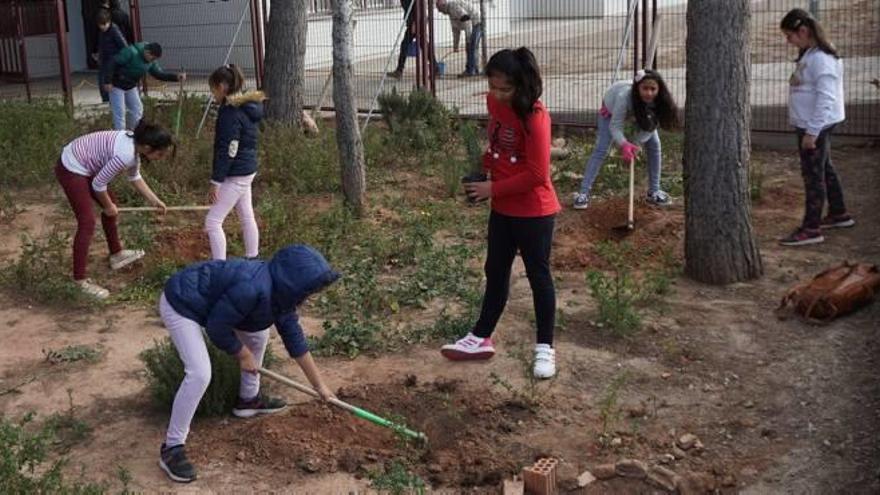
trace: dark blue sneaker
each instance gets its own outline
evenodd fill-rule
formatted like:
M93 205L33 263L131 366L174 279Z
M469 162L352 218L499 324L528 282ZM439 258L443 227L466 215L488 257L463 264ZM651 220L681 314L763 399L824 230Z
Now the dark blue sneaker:
M240 398L232 412L236 417L247 418L259 415L276 413L284 410L287 406L286 402L280 399L262 396L258 395L257 397L247 400Z
M181 483L188 483L194 481L197 477L194 466L187 460L183 444L167 448L163 442L160 452L160 456L159 465L171 480Z

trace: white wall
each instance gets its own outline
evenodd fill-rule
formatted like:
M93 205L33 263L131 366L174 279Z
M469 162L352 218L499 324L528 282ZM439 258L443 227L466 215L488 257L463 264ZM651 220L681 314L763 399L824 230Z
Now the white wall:
M26 37L25 42L29 74L32 78L51 77L58 77L60 73L59 51L56 34L44 35ZM81 0L67 0L67 16L69 24L67 36L70 62L72 71L81 71L87 67L85 42L81 8Z

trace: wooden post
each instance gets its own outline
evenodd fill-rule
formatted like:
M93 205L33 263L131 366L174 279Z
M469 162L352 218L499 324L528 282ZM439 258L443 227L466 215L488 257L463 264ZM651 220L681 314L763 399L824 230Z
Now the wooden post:
M65 7L65 3L61 0L55 0L56 10L56 31L58 46L62 85L62 89L64 93L65 103L71 116L73 115L73 99L70 69Z

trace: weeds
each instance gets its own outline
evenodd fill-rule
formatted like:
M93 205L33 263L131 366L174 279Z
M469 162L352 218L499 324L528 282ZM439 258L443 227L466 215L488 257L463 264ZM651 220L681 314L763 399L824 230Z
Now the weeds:
M68 402L68 410L63 413L53 413L45 422L46 427L49 428L53 435L52 445L56 448L64 452L68 452L73 446L81 442L90 436L92 432L92 427L84 421L76 417L72 398L73 392L72 388L67 388Z
M79 481L70 481L64 478L63 469L67 462L64 458L48 462L50 448L55 440L55 433L49 424L35 430L29 426L34 417L34 413L27 413L19 422L0 416L0 493L16 494L35 493L59 493L85 495L102 494L107 488L101 484Z
M599 402L600 417L602 422L602 431L600 435L600 440L604 445L610 442L615 427L621 415L621 410L618 404L619 395L621 390L625 385L628 379L628 374L624 371L615 376L606 387Z
M658 302L660 298L668 293L678 271L678 263L669 249L662 252L663 259L659 268L644 270L639 277L633 274L630 265L637 264L643 259L635 255L631 244L602 242L597 245L598 254L610 265L610 275L597 270L589 270L586 275L587 284L591 294L598 306L598 319L600 326L608 328L613 334L619 337L629 335L640 328L643 319L637 307Z
M74 284L67 271L70 262L66 255L70 245L69 236L54 229L45 240L33 239L26 235L22 235L22 251L17 261L3 268L0 272L0 284L11 293L33 299L39 302L60 304L72 306L84 303L86 298L82 291Z
M426 485L424 481L417 475L410 472L402 462L395 459L387 469L380 473L369 473L372 488L382 492L387 492L394 495L411 494L415 493L420 495L425 493Z
M85 360L90 363L97 362L102 355L102 350L85 345L69 345L58 350L46 349L42 350L46 361L52 364L69 363Z
M508 355L514 359L518 363L521 376L525 381L525 385L521 387L517 387L499 375L494 372L490 372L490 378L494 386L500 387L507 391L511 396L511 402L531 411L537 410L540 406L547 389L542 389L540 385L542 381L534 376L534 355L523 345L521 344L508 350Z
M24 210L19 205L7 189L0 190L0 223L7 223L12 221L20 213Z

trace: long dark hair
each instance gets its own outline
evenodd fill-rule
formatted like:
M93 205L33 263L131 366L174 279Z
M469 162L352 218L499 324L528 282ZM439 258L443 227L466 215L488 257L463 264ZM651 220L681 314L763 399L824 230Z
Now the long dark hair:
M638 127L644 131L650 132L655 130L658 126L664 129L672 129L679 125L678 108L664 81L658 72L648 69L638 71L633 80L631 94L631 102ZM640 98L638 86L646 80L651 80L656 82L658 86L658 92L651 107Z
M152 149L165 149L173 146L172 157L176 157L176 143L171 133L166 129L160 125L151 123L142 118L133 131L127 132L133 139L136 145L148 146Z
M533 53L527 47L521 47L515 50L506 49L496 52L489 60L485 69L486 76L505 76L514 88L514 94L511 101L511 106L526 128L528 133L527 120L534 109L535 104L542 94L542 81L539 68Z
M806 26L811 32L819 49L828 54L836 58L841 58L833 44L827 38L822 27L819 23L811 14L804 10L799 8L795 8L788 12L783 18L780 23L780 29L786 31L795 32L802 26ZM797 61L799 61L807 50L805 47L799 50Z
M242 72L239 67L234 64L230 64L218 68L211 74L208 81L211 88L225 84L227 88L227 95L231 95L240 92L244 83L244 77Z

